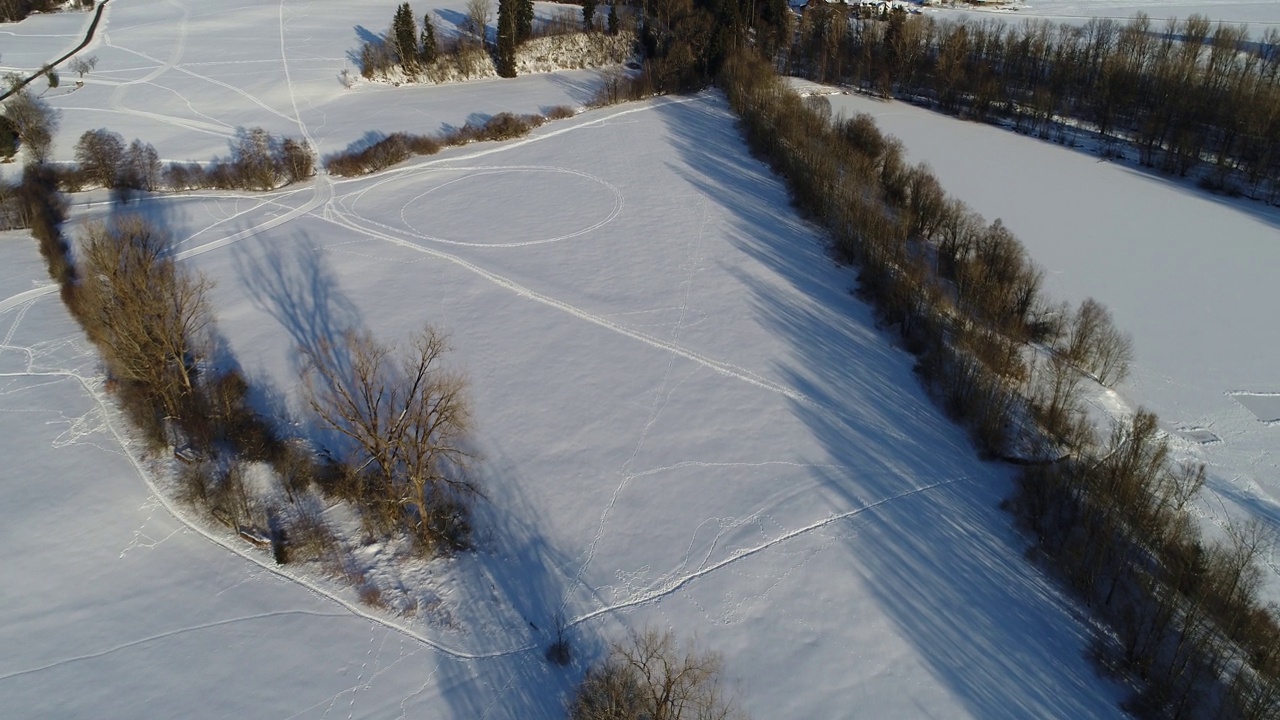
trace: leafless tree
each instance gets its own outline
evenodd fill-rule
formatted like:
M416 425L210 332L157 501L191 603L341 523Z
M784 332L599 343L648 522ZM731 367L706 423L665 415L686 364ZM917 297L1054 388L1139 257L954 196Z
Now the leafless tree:
M1087 418L1079 400L1080 373L1063 355L1051 352L1044 361L1036 366L1031 376L1030 397L1033 409L1040 426L1051 439L1064 449L1072 450L1079 449L1090 438L1087 429Z
M606 661L588 672L570 705L570 720L724 720L744 717L721 688L722 658L717 654L681 647L671 632L647 629L626 643L614 644Z
M170 237L141 216L126 215L104 222L91 222L86 226L81 244L82 280L81 289L86 331L99 347L114 378L136 385L144 395L151 397L168 416L181 416L194 394L199 363L207 351L206 329L211 320L206 294L212 283L176 263Z
M69 65L70 69L77 74L81 79L95 68L98 60L96 56L88 57L76 57L72 59Z
M75 147L75 158L81 170L89 180L105 188L113 188L118 181L125 150L123 138L118 134L105 129L88 130L82 134Z
M371 519L385 530L402 524L426 548L446 548L464 543L466 532L465 502L476 489L459 475L469 456L461 444L471 422L464 378L441 367L448 348L445 337L427 325L409 350L398 354L393 346L378 342L368 332L352 330L336 341L321 339L313 346L299 349L308 363L304 379L307 402L324 424L349 439L351 447L346 460L361 483L358 499L372 515Z
M286 138L281 147L281 153L285 174L289 182L297 182L310 177L315 174L314 161L314 154L309 146L305 141L301 141L291 138Z
M279 173L275 149L278 140L260 126L249 129L241 129L232 143L232 157L237 183L240 187L259 190L271 190L277 185Z
M1063 351L1072 362L1103 384L1109 386L1121 381L1127 376L1133 351L1131 338L1115 327L1109 309L1092 298L1087 298L1081 304L1069 327Z
M33 162L42 163L48 159L54 135L58 126L58 112L42 100L32 95L25 90L20 90L7 99L3 107L3 113L15 129L20 141L26 148Z
M489 0L468 0L466 6L467 16L472 27L472 31L482 45L486 43L486 30L491 14L491 5Z
M150 191L156 190L160 185L162 169L158 153L150 143L144 143L136 138L126 150L122 169L130 187Z

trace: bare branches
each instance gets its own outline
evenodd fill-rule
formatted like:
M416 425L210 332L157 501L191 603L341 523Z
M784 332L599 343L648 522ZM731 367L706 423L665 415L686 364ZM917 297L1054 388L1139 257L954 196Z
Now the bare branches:
M1127 376L1133 352L1132 339L1114 326L1111 314L1107 308L1092 298L1087 298L1081 305L1069 326L1065 345L1063 351L1069 359L1084 371L1092 375L1101 384L1110 386L1121 381Z
M744 717L722 690L720 680L724 662L718 654L700 651L692 647L681 647L671 632L646 629L626 643L614 644L608 657L604 662L588 671L570 707L569 717L573 720L721 720Z
M82 246L84 278L80 289L86 331L101 349L112 373L120 380L136 383L156 395L167 415L178 415L195 387L197 365L206 352L205 330L211 319L205 296L211 285L208 280L177 265L173 257L170 236L137 215L87 224Z
M354 498L364 505L370 521L386 530L401 526L426 547L457 547L465 544L467 531L465 501L476 490L469 482L458 478L469 457L461 442L471 423L464 378L440 367L448 350L447 339L428 325L408 350L398 356L393 346L382 344L366 331L349 331L338 341L322 340L316 348L299 348L308 363L304 378L307 403L325 425L347 439L349 446L345 459L355 477Z
M20 90L8 98L3 108L3 115L14 130L21 144L27 149L31 162L42 163L47 160L51 151L53 137L59 123L59 112L39 98L24 90Z
M98 61L97 56L82 57L78 56L71 60L69 67L74 72L82 79L87 74L95 68Z
M470 23L472 32L482 46L486 43L486 28L491 16L491 8L489 0L468 0L466 4L466 14Z

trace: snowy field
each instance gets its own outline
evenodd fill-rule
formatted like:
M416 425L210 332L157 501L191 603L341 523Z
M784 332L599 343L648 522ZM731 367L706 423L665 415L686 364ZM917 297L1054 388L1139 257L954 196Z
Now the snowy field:
M1152 18L1158 29L1163 19L1174 18L1182 20L1193 14L1199 14L1213 21L1231 24L1249 24L1252 37L1258 37L1266 30L1280 26L1280 4L1272 0L1031 0L988 11L937 9L940 16L961 14L976 18L998 16L1013 20L1042 18L1069 23L1082 23L1091 18L1109 18L1123 22L1141 12Z
M274 198L169 199L146 206L179 230L189 259L215 279L219 326L251 375L292 397L298 376L291 346L358 321L384 337L403 337L427 319L452 330L456 360L472 377L482 469L492 506L482 510L483 550L428 574L443 606L409 626L433 647L352 615L187 532L161 511L95 408L93 365L52 295L7 311L5 409L1 417L29 467L5 478L6 540L23 562L4 565L3 643L23 649L0 660L0 691L36 715L97 715L114 683L98 686L99 673L128 673L140 686L126 708L184 707L198 714L321 717L332 708L378 718L407 701L413 715L555 717L575 670L551 672L541 656L552 615L564 606L579 648L588 656L627 627L669 626L725 653L744 702L759 717L841 717L856 705L883 717L1113 716L1115 698L1086 664L1080 627L1052 586L1029 568L997 502L1009 489L1005 473L975 460L970 446L919 391L906 355L890 347L849 292L851 276L825 259L819 239L787 209L784 188L744 152L721 101L706 96L598 111L542 130L532 141L489 147L334 186L332 200L281 225L274 222L310 205L309 190ZM6 244L6 297L29 288L41 272L30 243Z
M472 379L479 475L490 500L478 508L480 550L384 581L419 584L439 601L411 619L376 615L353 604L354 591L275 569L267 556L188 527L154 494L155 463L137 458L124 426L105 403L97 362L48 286L34 243L20 232L0 236L0 543L0 692L6 717L557 718L575 681L608 641L647 626L669 628L727 656L726 675L755 718L918 717L1116 717L1119 690L1099 680L1083 656L1087 635L1072 604L1022 558L1024 543L996 505L1011 489L1007 470L977 461L968 440L921 393L908 355L893 347L850 293L853 276L827 259L820 236L792 213L782 184L748 154L721 99L711 94L608 108L545 126L524 141L460 148L365 179L317 181L271 194L215 193L159 198L136 207L174 229L184 259L212 278L219 329L249 375L283 405L298 409L297 347L359 324L390 340L406 338L428 320L452 332L453 360ZM105 126L154 143L165 158L202 159L222 152L236 126L262 125L336 150L372 131L430 130L494 112L583 103L596 75L579 72L435 88L341 87L336 77L359 38L356 25L387 22L393 3L353 11L341 2L263 5L112 0L86 87L50 99L63 113L60 160L83 129ZM77 24L60 15L3 28L31 39L4 43L3 63L28 68L72 45ZM557 611L565 615L579 660L556 670L542 658ZM75 197L77 221L106 212L97 195Z
M1076 302L1091 295L1113 310L1118 327L1134 335L1136 360L1129 380L1117 389L1128 406L1144 405L1159 414L1181 458L1206 463L1209 475L1199 508L1210 531L1228 519L1258 518L1280 533L1280 337L1276 332L1276 272L1280 265L1280 209L1253 202L1210 195L1187 183L989 126L965 122L899 102L883 102L860 96L832 95L833 111L871 113L883 130L903 140L911 160L929 162L946 189L989 218L1001 217L1047 272L1047 290L1052 297ZM1280 549L1269 552L1271 598L1280 600Z
M42 79L31 86L62 114L54 157L71 160L75 142L84 131L103 127L154 144L163 160L204 161L228 154L228 143L240 128L260 126L277 135L305 137L324 155L381 134L399 131L430 133L500 112L533 113L558 105L582 106L594 95L593 71L581 71L529 76L503 82L501 91L487 87L497 79L438 87L423 85L400 87L361 81L348 90L338 76L345 69L360 78L355 58L362 42L387 30L397 2L352 3L347 0L322 0L304 3L201 3L184 0L111 0L93 42L80 55L98 57L98 66L77 89L76 75L66 68L59 88L47 90ZM0 69L29 73L77 45L93 17L88 12L33 16L17 25L0 25ZM465 0L449 0L443 4L413 3L418 19L430 10L441 38L459 34L458 24L465 22ZM560 6L539 2L539 17L553 16Z

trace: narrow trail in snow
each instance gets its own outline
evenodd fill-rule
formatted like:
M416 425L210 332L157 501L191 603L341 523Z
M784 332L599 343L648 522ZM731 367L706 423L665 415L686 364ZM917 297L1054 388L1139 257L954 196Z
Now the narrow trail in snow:
M370 177L336 181L322 171L318 174L308 201L277 216L226 236L182 250L176 257L186 259L224 248L304 216L314 217L356 233L446 261L521 297L546 306L609 331L669 353L667 374L655 394L646 432L680 383L666 389L676 359L685 358L704 368L829 413L835 412L801 393L732 363L702 355L678 343L699 255L696 238L688 253L689 273L682 287L679 321L669 340L643 333L531 289L458 256L424 246L399 235L397 230L359 216L343 205L387 182L414 173L457 168L462 163L603 124L633 113L651 111L664 105L696 101L696 97L662 98L512 142L495 145L453 157L432 159L387 171L371 185L348 195L338 195L335 189L351 182L369 183ZM394 631L459 661L497 658L540 649L532 643L480 652L445 644L388 617L373 613L331 592L315 580L274 563L235 537L211 531L165 495L131 449L131 443L97 378L89 378L71 371L35 371L29 367L25 373L0 373L0 377L42 377L74 379L101 409L107 430L162 508L193 533L278 577L296 583L314 595L339 605L348 613ZM706 560L694 571L664 578L661 582L626 600L610 603L565 620L570 628L613 612L651 603L682 589L701 578L788 541L894 501L965 479L956 478L909 489L873 503L826 517L748 548L742 548L716 563L706 564ZM57 292L56 286L37 288L0 301L0 314ZM270 203L286 207L281 201L303 190L281 192L268 199L254 196L255 206L218 221L192 236L197 236ZM295 86L288 79L295 120L306 139L315 144L300 114ZM620 470L622 477L614 500L632 477L656 473L656 469L635 473L630 466L634 456ZM285 39L285 1L280 1L281 62L289 78ZM589 550L573 581L578 584L592 557ZM609 510L604 510L593 549L605 531ZM182 43L161 70L172 69L181 55ZM636 454L644 444L644 430L636 444ZM622 205L620 196L610 221Z
M87 377L72 370L36 370L29 359L27 370L20 372L0 372L0 378L46 378L76 381L100 412L105 429L160 507L191 532L273 575L301 586L316 597L336 604L351 614L396 632L450 657L461 660L478 660L498 658L541 649L539 645L530 643L490 651L474 651L441 642L390 618L369 611L337 595L312 578L295 572L287 566L279 566L235 536L210 530L186 509L176 504L158 485L134 452L126 431L120 427L123 423L107 395L101 377ZM683 588L701 578L788 541L881 506L966 479L961 477L917 487L858 508L832 515L749 548L742 549L720 561L661 584L639 596L607 605L567 619L565 627L575 627L606 614L654 602ZM1 677L0 681L73 661L95 657L132 645L157 639L164 635L157 635L121 647L82 657L69 658L50 665L20 671ZM25 351L31 358L31 348L0 346L0 350L11 349ZM16 321L9 335L16 329Z
M62 56L48 63L49 67L55 68L89 45L93 39L109 0L101 0L83 40L80 44ZM6 91L0 94L0 102L21 90L41 76L44 72L37 72L13 85Z

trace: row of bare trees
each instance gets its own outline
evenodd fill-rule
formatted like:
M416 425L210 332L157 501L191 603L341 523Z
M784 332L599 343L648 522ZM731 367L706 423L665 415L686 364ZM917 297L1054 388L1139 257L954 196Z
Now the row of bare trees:
M476 490L463 473L467 455L460 443L470 424L465 380L441 366L448 349L443 337L428 326L421 337L401 354L366 332L353 331L338 340L321 339L315 346L299 350L306 359L305 396L318 422L345 438L328 450L329 461L302 456L276 432L285 419L272 421L258 414L250 404L248 384L238 370L213 364L212 312L207 297L212 283L176 260L170 235L141 216L126 215L87 225L80 243L80 271L73 305L86 333L100 350L109 375L130 418L154 444L186 447L186 457L199 463L196 471L186 473L188 498L205 502L217 517L248 523L254 514L237 467L242 462L271 462L291 497L315 488L335 498L350 501L360 510L371 535L381 538L406 533L428 554L466 546L469 533L468 504Z
M367 39L357 51L360 74L367 79L381 78L399 82L440 82L462 80L485 76L515 77L523 52L526 57L553 54L571 44L545 41L526 48L535 39L592 33L596 30L595 0L584 2L580 11L565 7L554 17L537 21L532 0L499 0L493 42L488 37L488 26L493 15L492 0L467 0L466 19L455 33L439 33L432 12L423 15L421 29L409 2L401 3L395 11L390 29L381 36ZM619 16L616 5L611 5L606 27L609 36L624 35L623 42L605 42L602 36L590 34L592 50L580 52L577 63L619 62L629 48L629 15ZM344 70L343 83L350 85L353 78Z
M165 167L154 147L137 139L126 145L121 135L106 129L89 130L82 134L75 146L76 167L62 169L60 173L62 186L70 192L96 186L116 190L141 190L242 189L264 191L307 179L315 174L315 155L305 141L274 136L261 127L240 130L231 143L229 157L206 164L174 162Z
M1015 446L1040 448L1015 458L1028 464L1012 504L1043 550L1101 615L1124 652L1107 654L1144 689L1132 707L1152 717L1218 712L1220 717L1276 717L1280 710L1280 624L1256 596L1258 534L1249 530L1233 530L1245 542L1204 543L1187 513L1187 503L1203 481L1203 467L1173 465L1153 415L1141 411L1108 438L1098 439L1084 412L1082 386L1090 378L1107 385L1125 377L1131 353L1130 339L1115 328L1105 307L1089 299L1074 311L1050 304L1041 294L1042 275L1014 236L998 221L988 224L944 192L927 167L906 165L898 141L881 135L869 115L833 121L823 100L799 98L761 59L742 52L726 62L721 81L752 148L788 180L796 206L830 230L840 256L858 266L861 292L918 358L917 371L950 414L968 427L983 452L1007 456Z
M302 558L339 553L338 542L308 499L314 492L355 505L372 537L408 536L425 555L466 547L470 533L469 508L477 490L466 478L463 438L469 426L469 406L463 376L444 367L445 338L429 326L412 346L399 353L362 331L299 349L306 361L305 395L316 422L344 439L318 452L302 440L283 437L278 428L292 426L287 418L268 418L255 409L253 390L227 350L217 345L207 278L177 260L173 238L166 229L139 215L120 214L85 225L74 253L61 228L66 215L57 172L44 164L31 164L13 194L68 308L101 354L110 390L141 437L157 451L169 447L186 463L179 475L183 497L252 539L268 526L277 561L287 562L294 547ZM269 463L295 511L282 514L245 485L246 463ZM344 569L349 563L339 558L330 563Z
M789 52L780 61L792 72L825 82L851 83L883 94L923 100L943 110L982 119L1009 118L1023 131L1065 140L1069 124L1087 127L1109 144L1131 147L1142 164L1182 176L1197 175L1205 185L1276 203L1280 198L1280 29L1273 28L1251 38L1245 26L1211 22L1201 15L1157 24L1141 13L1126 23L1097 18L1084 24L1055 24L1045 20L1010 23L1000 20L942 20L895 11L882 18L841 4L816 3L806 9Z

